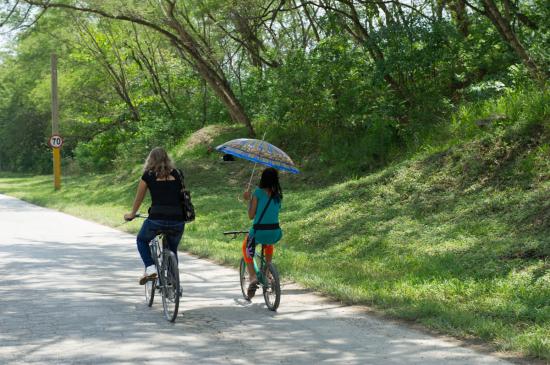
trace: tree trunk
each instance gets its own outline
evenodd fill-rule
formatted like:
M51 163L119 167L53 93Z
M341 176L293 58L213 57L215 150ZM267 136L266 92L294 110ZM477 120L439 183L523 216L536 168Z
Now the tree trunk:
M464 0L455 0L448 3L448 5L451 10L451 15L454 21L455 21L460 32L465 39L469 34L469 22L467 17L466 4Z
M202 76L227 108L232 119L243 124L247 127L248 132L251 137L256 135L250 120L239 101L234 94L228 82L217 73L207 62L200 53L199 48L195 41L179 22L172 18L168 24L177 32L179 38L179 42L174 44L182 52L184 52L190 56L198 73Z
M546 78L532 58L531 58L513 30L510 24L500 12L493 0L482 0L485 10L485 14L490 20L507 43L515 52L525 65L534 79L540 83L544 83Z
M173 43L183 52L187 53L191 58L197 71L206 81L218 96L227 108L230 115L233 120L244 124L248 131L249 136L255 136L255 132L250 120L243 107L238 100L216 61L209 54L203 55L201 52L201 47L196 40L176 18L175 13L176 2L167 2L166 15L166 24L177 32L179 43L173 38ZM220 70L219 74L216 69Z

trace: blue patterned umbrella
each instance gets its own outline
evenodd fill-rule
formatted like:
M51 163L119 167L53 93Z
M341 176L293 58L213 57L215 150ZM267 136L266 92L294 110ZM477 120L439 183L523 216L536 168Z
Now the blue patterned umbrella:
M295 174L299 173L292 160L286 153L277 147L269 143L262 140L241 138L239 139L234 139L216 147L218 151L251 161L275 168L281 170L287 171Z

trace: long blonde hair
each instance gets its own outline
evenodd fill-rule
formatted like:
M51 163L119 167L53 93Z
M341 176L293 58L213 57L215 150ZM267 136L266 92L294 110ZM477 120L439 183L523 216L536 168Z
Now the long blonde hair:
M152 149L147 158L144 165L144 172L153 171L158 178L167 178L175 167L174 167L173 163L164 149L160 147L156 147Z

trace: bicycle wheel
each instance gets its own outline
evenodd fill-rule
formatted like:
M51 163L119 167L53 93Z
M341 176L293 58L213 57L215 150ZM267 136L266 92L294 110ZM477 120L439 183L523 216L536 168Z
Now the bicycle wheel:
M146 282L144 286L145 288L145 298L147 306L151 307L153 303L156 285L158 279L154 280L150 280Z
M244 298L244 299L249 301L250 299L247 294L248 290L248 286L250 282L249 274L247 270L246 265L247 265L243 258L241 258L239 271L240 283L242 294Z
M177 316L179 305L179 301L180 283L178 265L176 257L174 253L168 250L163 253L163 258L160 273L161 278L160 278L163 307L165 318L171 322L174 322Z
M144 286L145 292L145 298L147 306L151 307L153 303L158 279L151 281L147 281ZM153 258L154 263L158 268L158 255L157 257L158 240L150 244L149 248L152 259ZM156 238L153 239L156 240Z
M266 283L263 287L263 294L266 305L271 311L276 311L278 307L280 302L281 294L280 284L278 271L273 263L269 263L271 264L267 264L264 274L264 278Z

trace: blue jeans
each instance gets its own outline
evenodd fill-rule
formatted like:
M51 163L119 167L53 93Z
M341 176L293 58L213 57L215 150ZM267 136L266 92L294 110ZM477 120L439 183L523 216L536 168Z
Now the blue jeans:
M146 219L143 224L140 231L137 236L137 247L145 267L155 264L151 256L149 248L149 243L157 234L158 230L165 229L176 231L179 234L167 236L167 240L170 250L177 256L177 249L184 231L185 223L180 221L154 220Z

